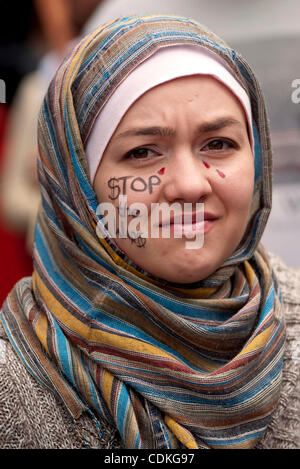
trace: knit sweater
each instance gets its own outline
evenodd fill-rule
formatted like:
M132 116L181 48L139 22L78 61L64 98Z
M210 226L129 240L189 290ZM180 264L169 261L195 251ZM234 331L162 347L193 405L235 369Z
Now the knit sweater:
M77 449L89 447L96 448L121 448L122 444L119 436L113 425L106 422L100 422L87 412L83 412L77 420L73 418L67 407L50 391L45 388L27 371L11 346L0 321L0 448L21 449ZM281 287L285 309L285 315L287 331L285 355L280 399L266 432L255 448L260 449L300 449L300 269L288 268L277 256L271 255L271 262Z

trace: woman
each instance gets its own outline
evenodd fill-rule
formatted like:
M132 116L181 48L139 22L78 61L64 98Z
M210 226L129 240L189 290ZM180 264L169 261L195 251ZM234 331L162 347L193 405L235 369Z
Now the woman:
M274 257L272 261L259 243L271 208L271 152L265 107L259 87L247 63L221 40L194 21L183 18L152 16L124 18L102 27L82 40L59 70L46 95L39 120L39 175L42 199L35 236L35 267L33 276L18 283L3 305L2 358L2 422L6 418L0 444L7 447L65 447L186 448L258 448L299 447L299 348L299 277ZM162 212L152 223L153 204L161 209L176 204L173 213ZM159 231L157 237L144 231L154 227ZM105 213L111 209L117 217L113 220ZM163 236L163 227L170 227L169 237ZM18 407L18 417L11 415Z

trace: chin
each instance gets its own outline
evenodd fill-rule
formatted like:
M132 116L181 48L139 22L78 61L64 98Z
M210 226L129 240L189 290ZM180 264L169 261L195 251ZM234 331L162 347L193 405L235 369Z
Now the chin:
M216 252L216 248L212 249L208 247L203 247L197 250L189 249L185 249L184 244L185 240L181 240L180 244L177 239L171 244L169 239L167 243L156 243L151 246L151 250L143 252L143 256L131 256L134 262L147 272L155 277L172 283L187 284L198 282L206 278L215 272L220 267L227 257L228 253L220 250Z
M183 263L171 262L164 264L168 267L162 270L160 267L160 272L152 273L154 275L166 281L173 282L171 283L188 284L198 282L206 278L214 272L219 267L214 267L211 263L198 265L195 261L193 262Z

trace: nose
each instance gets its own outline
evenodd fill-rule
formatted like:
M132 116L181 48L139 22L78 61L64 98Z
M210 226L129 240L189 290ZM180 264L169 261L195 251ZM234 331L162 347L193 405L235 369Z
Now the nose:
M164 197L169 202L187 202L192 203L203 202L212 191L212 187L209 178L209 173L199 156L195 155L192 150L187 149L183 149L177 152L170 160L165 174L164 187Z

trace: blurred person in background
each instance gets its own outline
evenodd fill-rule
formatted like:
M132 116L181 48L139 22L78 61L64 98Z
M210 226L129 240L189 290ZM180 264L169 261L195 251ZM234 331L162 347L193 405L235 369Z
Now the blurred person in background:
M1 284L0 299L3 299L16 280L32 271L32 258L33 236L37 212L40 201L40 193L37 179L36 160L38 151L37 142L37 119L42 100L55 71L75 39L79 36L82 27L93 11L102 2L98 0L88 0L83 2L79 0L35 0L31 2L19 2L18 13L23 19L21 29L11 27L16 7L12 2L6 6L6 20L1 32L0 55L0 77L5 79L7 86L7 103L1 107L2 142L0 184L0 229L1 251L10 258L6 275Z
M100 2L99 0L50 0L23 0L19 2L5 2L1 9L1 15L2 21L0 35L0 76L7 84L7 94L6 98L7 104L11 104L13 97L22 78L29 73L35 70L40 59L49 51L55 51L62 58L65 53L65 48L70 41L79 35L83 25Z

